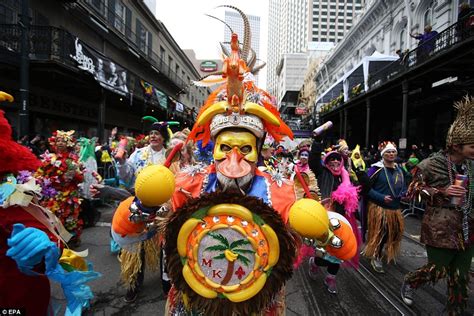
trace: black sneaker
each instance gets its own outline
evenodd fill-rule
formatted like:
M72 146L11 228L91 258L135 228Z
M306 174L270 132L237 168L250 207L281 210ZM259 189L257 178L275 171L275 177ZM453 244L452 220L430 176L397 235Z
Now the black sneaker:
M411 306L413 303L413 298L414 290L416 290L409 285L405 280L401 288L401 297L403 301L406 305Z
M132 289L131 287L127 292L124 298L124 300L126 303L130 303L134 302L137 298L138 294L138 289L136 288Z

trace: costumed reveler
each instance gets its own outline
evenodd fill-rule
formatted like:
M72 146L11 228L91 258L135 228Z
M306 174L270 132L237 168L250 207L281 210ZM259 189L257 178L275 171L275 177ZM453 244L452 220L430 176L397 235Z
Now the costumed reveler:
M74 150L76 142L73 130L68 131L56 130L49 139L50 146L53 152L45 152L41 157L41 165L36 172L35 177L40 181L43 188L42 194L41 205L52 211L61 221L66 228L73 236L69 242L69 246L76 247L80 245L80 236L82 232L83 224L83 220L79 217L81 209L81 201L79 189L79 185L83 182L84 178L81 165L78 157Z
M414 179L409 188L409 195L417 198L421 196L427 203L421 226L421 242L425 244L428 257L428 263L414 272L407 273L402 290L402 297L405 303L409 305L413 303L413 291L426 283L435 283L441 279L447 278L448 293L447 308L448 315L463 315L468 300L470 268L473 254L474 230L473 210L474 198L474 98L467 98L455 104L458 114L447 135L446 150L441 151L422 161L417 165Z
M71 236L53 213L47 209L40 206L38 200L41 195L41 187L32 175L41 163L30 150L16 143L11 137L11 128L4 116L4 112L0 110L0 268L0 306L23 309L27 315L53 315L53 307L50 303L51 296L50 279L61 283L67 302L66 315L80 315L82 308L87 308L93 292L84 283L99 276L84 259L68 249L63 249L64 244ZM10 95L0 91L0 101L14 101Z
M248 70L244 60L240 58L237 34L232 34L231 53L224 61L223 73L226 83L212 93L201 110L188 140L197 141L202 140L204 147L210 139L214 142L213 155L215 163L207 167L181 171L177 174L171 199L173 211L159 224L164 230L167 267L173 286L169 293L166 308L165 315L283 315L285 311L283 290L285 281L291 277L299 239L292 227L303 236L319 240L330 251L338 252L337 257L354 255L355 251L352 246L355 239L350 227L343 221L335 220L329 221L329 214L316 200L304 199L297 201L293 181L276 181L271 175L258 170L257 165L260 146L267 132L278 141L285 135L292 136L292 132L281 119L277 110L270 102L269 95L255 86L253 81L244 79ZM120 236L143 236L149 227L157 225L158 216L143 221L141 233L134 228L127 231L119 228L129 225L126 215L120 220L114 216L115 227L121 230ZM168 190L171 181L163 181L155 187L144 180L136 191L138 201ZM150 173L158 178L168 178L166 169ZM244 40L242 55L246 56L248 42ZM128 210L128 218L133 218L133 210ZM145 206L157 201L149 201Z
M93 202L93 198L90 189L91 185L102 182L102 178L98 173L97 163L94 150L95 146L96 138L89 139L81 137L78 141L78 145L80 146L79 155L79 162L82 163L84 180L80 185L81 207L80 218L82 218L85 227L93 227L100 217L100 213L96 208Z
M121 278L127 289L124 299L127 303L135 301L144 280L144 276L145 268L151 271L159 270L160 264L160 248L160 236L154 233L148 235L141 239L137 245L132 242L120 240L112 229L112 233L115 241L119 240L119 244L123 248L120 254L121 272ZM116 156L118 163L118 173L121 181L127 184L128 190L133 192L136 179L138 175L145 167L162 165L165 161L165 156L167 145L171 135L167 122L160 122L152 117L146 117L143 119L152 121L149 133L149 145L135 150L126 161L122 156ZM133 196L126 199L118 206L117 213L122 214L131 207L136 207L137 203ZM162 272L162 284L164 288L169 287L169 281L165 273ZM154 205L148 205L149 208Z
M355 213L358 207L358 188L352 185L348 171L344 167L344 155L338 151L331 151L324 156L324 161L320 160L323 149L322 144L316 136L311 147L311 151L309 157L309 165L311 169L316 175L319 185L322 202L326 205L328 210L343 216L348 220L355 234L357 246L361 244L361 240L355 216ZM328 291L333 294L337 294L336 277L342 261L316 247L315 255L309 259L309 276L315 281L320 273L320 267L327 267L327 274L324 281ZM354 259L355 266L359 265L357 255Z
M366 246L364 250L364 255L371 259L372 268L379 273L384 273L383 263L382 259L384 255L388 264L395 259L399 252L404 229L404 220L401 213L400 200L406 193L407 186L405 173L401 166L396 163L397 151L395 144L388 141L380 144L379 148L382 158L382 160L372 165L366 174L369 176L371 188L368 192L367 215L367 225L368 233Z

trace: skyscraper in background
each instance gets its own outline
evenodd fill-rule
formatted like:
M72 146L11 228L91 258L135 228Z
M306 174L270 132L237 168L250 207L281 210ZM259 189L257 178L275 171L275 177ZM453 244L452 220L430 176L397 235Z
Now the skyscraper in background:
M353 24L356 16L361 14L367 0L269 0L268 52L267 61L267 90L272 94L277 95L278 80L277 69L285 53L298 53L307 52L313 41L317 44L332 43L334 44L340 41Z
M310 35L310 40L316 42L331 42L336 43L340 41L346 32L350 29L353 24L355 16L361 13L366 1L364 0L313 0L310 20L312 31Z
M250 26L251 38L251 47L255 52L258 60L260 57L260 17L258 16L246 14L249 21ZM238 12L225 10L225 17L224 21L231 27L234 32L238 34L239 41L242 43L244 34L244 26L242 18ZM224 26L224 42L230 41L231 36L231 32L228 27ZM257 77L257 86L258 84L258 75Z

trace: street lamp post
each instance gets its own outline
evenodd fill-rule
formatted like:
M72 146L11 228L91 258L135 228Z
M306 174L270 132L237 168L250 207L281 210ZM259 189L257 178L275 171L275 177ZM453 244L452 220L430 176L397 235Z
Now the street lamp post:
M28 0L22 0L21 5L21 18L19 23L21 28L21 45L20 68L20 99L19 122L19 138L29 134L29 31L30 27L29 8Z

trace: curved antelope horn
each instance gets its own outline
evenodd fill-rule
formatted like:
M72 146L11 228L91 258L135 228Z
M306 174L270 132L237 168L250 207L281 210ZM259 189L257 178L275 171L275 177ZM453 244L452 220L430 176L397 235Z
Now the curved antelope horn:
M236 7L229 5L221 5L216 8L222 7L226 7L234 10L238 12L241 16L243 20L244 24L244 35L242 52L241 57L246 63L249 51L251 44L251 39L250 24L247 17L241 10Z
M250 50L251 55L250 53L249 55L249 60L247 64L248 67L251 71L255 65L256 61L257 61L257 57L255 52L251 47Z
M259 65L251 70L251 73L254 75L256 75L262 68L266 66L266 62L263 62L263 64Z
M234 33L233 29L231 28L229 24L228 24L224 21L214 16L208 14L204 14L209 17L217 20L221 22L230 30L231 34Z
M219 42L222 52L226 57L229 57L230 56L230 52L228 50L224 45L224 43L220 42Z

